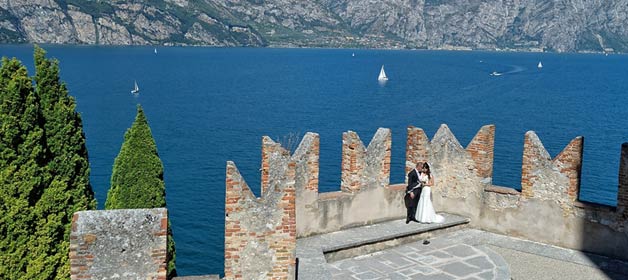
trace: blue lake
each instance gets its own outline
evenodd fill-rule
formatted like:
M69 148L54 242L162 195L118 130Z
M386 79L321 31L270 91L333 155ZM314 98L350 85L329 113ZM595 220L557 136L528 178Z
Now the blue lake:
M300 137L308 131L320 133L320 191L339 190L342 134L348 130L356 131L367 146L378 127L391 128L393 135L391 183L404 182L404 162L407 125L423 128L431 138L442 123L446 123L464 147L482 125L496 124L493 184L519 189L524 135L527 130L534 130L552 156L556 156L575 136L585 136L581 200L616 206L620 145L628 140L628 56L623 55L414 51L302 49L198 48L158 48L156 55L151 47L89 47L45 46L50 56L60 60L62 78L77 101L84 123L91 166L91 180L100 208L104 205L114 159L119 151L125 130L133 123L138 102L143 106L164 164L168 207L176 243L178 272L182 275L218 274L223 272L225 162L234 161L250 186L259 196L261 139L264 134L294 147L294 134ZM33 74L32 46L6 46L0 46L0 54L21 59ZM383 63L390 81L382 86L375 80ZM137 97L129 94L136 79L141 91ZM539 61L545 66L541 71L536 66ZM500 72L502 76L490 76L493 71Z

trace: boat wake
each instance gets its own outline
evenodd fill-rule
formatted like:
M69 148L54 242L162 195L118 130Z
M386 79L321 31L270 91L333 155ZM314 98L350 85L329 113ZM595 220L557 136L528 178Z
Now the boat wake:
M508 65L512 68L507 71L501 72L494 71L489 74L491 76L498 76L510 74L514 74L522 72L526 70L526 68L521 66L513 65Z
M503 73L504 74L513 74L522 72L526 70L526 68L521 66L515 65L511 65L512 69L508 71Z

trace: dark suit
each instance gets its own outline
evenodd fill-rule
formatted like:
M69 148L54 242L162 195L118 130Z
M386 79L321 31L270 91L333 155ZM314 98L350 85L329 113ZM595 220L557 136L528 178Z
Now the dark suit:
M416 169L414 169L408 173L408 184L406 188L406 194L404 198L404 202L407 209L407 216L406 221L412 221L416 220L415 217L416 209L422 189L422 185L420 185L419 179L419 175ZM414 193L414 198L410 198L410 192Z

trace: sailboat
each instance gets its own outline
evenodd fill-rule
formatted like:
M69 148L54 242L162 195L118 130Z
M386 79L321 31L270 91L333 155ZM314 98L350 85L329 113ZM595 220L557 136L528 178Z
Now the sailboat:
M139 92L139 88L136 81L135 81L134 85L134 89L130 91L132 92L130 93L137 94Z
M543 66L540 60L537 66L538 69L541 69Z
M154 48L154 53L157 54L157 50L158 49Z
M388 81L388 79L384 70L384 65L382 65L378 78L378 81L382 82L384 81Z

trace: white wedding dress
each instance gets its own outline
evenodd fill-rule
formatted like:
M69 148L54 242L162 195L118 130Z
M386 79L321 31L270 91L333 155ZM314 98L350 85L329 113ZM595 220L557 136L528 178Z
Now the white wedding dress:
M445 219L443 216L436 214L431 200L431 186L423 186L419 201L417 207L417 211L415 217L420 223L443 223ZM428 181L428 175L422 172L419 176L419 180L424 183Z

